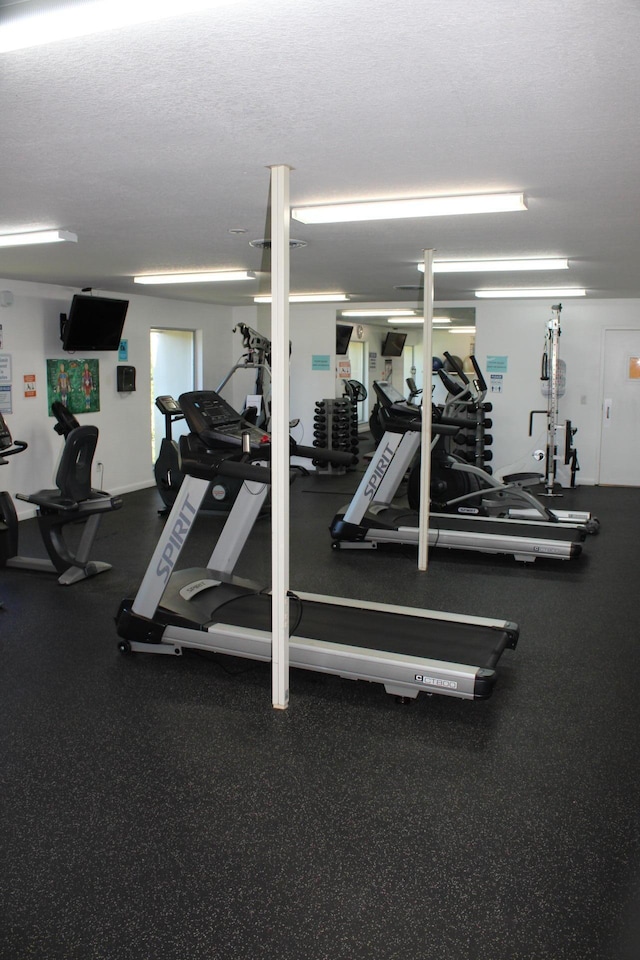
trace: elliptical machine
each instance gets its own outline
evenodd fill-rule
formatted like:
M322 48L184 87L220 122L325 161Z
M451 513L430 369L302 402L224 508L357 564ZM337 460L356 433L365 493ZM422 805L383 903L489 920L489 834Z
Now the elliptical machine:
M509 478L509 482L501 482L483 469L447 451L444 441L449 430L445 429L440 436L434 431L431 453L431 506L434 513L456 513L471 516L521 519L584 526L588 533L598 533L599 523L589 512L550 510L527 489L541 482L540 474L522 474ZM405 400L385 381L374 382L379 409L379 418L384 434L385 424L393 413L393 405ZM455 427L454 435L465 426L466 421L456 415L455 407L447 405L442 409L433 406L433 424L445 428ZM420 460L418 455L414 461L409 473L407 494L410 510L418 510L420 500ZM466 390L471 390L472 386L465 374ZM455 398L460 401L461 393Z
M78 422L62 403L57 401L52 404L52 410L57 420L54 430L66 439L56 477L56 489L42 489L30 495L16 494L17 498L36 506L38 525L49 560L18 555L19 534L17 513L11 495L6 491L0 492L0 566L35 571L57 573L60 585L68 585L112 569L110 564L89 559L103 513L122 508L122 498L91 488L91 469L98 437L98 428L92 425L79 426ZM24 441L13 441L8 427L0 413L0 465L6 465L10 456L24 452L28 446ZM76 548L72 547L65 536L66 527L83 523L83 529Z
M271 342L257 331L245 324L238 324L233 331L239 330L242 337L244 352L218 386L216 392L220 392L238 370L256 370L254 396L260 398L260 408L249 406L240 411L245 420L267 431L270 423ZM165 433L154 468L156 485L165 506L157 512L162 516L168 515L184 479L184 475L180 468L179 444L173 439L172 424L185 419L179 401L168 395L156 397L155 403L165 419ZM203 511L225 515L230 511L243 483L235 477L220 475L212 484L201 505Z
M260 409L250 406L245 406L241 411L244 419L268 432L270 426L271 404L270 400L271 388L271 341L262 334L245 324L240 323L232 329L234 333L238 330L242 336L244 352L218 386L215 392L219 394L237 371L242 370L256 370L256 376L254 390L254 397L260 398Z

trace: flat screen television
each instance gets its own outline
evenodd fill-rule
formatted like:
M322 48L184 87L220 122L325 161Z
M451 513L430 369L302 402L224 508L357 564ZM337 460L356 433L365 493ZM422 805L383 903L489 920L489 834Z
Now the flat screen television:
M347 353L353 329L353 326L341 324L337 324L336 331L336 355L346 355Z
M382 357L400 357L402 354L407 335L408 334L396 331L391 331L387 333L382 345L381 352Z
M113 351L119 348L129 301L125 300L78 294L73 297L68 316L61 314L60 335L64 350L85 352L94 351Z

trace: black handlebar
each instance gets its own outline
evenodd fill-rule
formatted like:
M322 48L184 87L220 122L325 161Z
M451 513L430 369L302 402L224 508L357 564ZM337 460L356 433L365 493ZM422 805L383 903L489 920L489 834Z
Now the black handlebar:
M479 390L482 392L486 393L487 389L487 385L480 368L477 362L475 355L471 355L470 359L475 371Z
M539 414L547 415L549 411L545 410L534 410L530 411L529 420L529 435L531 438L533 431L533 421L534 415Z
M28 445L26 442L16 440L12 440L12 447L5 449L0 449L0 463L6 462L4 458L9 457L22 452L27 449Z
M271 482L271 468L258 465L251 461L241 461L229 459L221 459L217 465L217 473L226 476L268 484Z
M440 367L438 374L447 391L454 396L457 396L463 392L463 387L449 377L447 373Z
M359 459L352 453L341 450L332 450L325 448L308 447L292 442L291 445L291 455L314 460L318 460L346 466L350 466L356 464Z
M469 385L469 381L462 367L458 364L456 359L450 355L449 351L444 351L444 355L447 360L461 379L465 385Z
M267 484L271 484L271 468L254 462L258 461L270 460L272 447L267 442L260 451L254 451L250 454L242 454L240 447L233 450L211 450L195 433L180 436L179 445L181 471L195 477L210 480L217 474ZM319 460L347 466L357 463L357 457L350 452L303 446L291 441L290 448L290 455L308 459Z

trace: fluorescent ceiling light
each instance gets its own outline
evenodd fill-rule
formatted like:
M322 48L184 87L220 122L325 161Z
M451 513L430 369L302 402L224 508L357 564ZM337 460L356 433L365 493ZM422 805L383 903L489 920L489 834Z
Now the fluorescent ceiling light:
M416 324L422 324L425 320L421 317L414 317L412 318L389 318L387 322L391 324L399 325ZM433 325L444 325L451 324L451 319L447 318L433 317Z
M341 311L341 317L389 317L416 316L416 310L412 309L399 309L393 308L388 310L376 309L361 309L345 310Z
M586 290L579 288L547 288L517 289L511 289L475 290L475 297L481 298L545 298L586 296Z
M325 223L444 216L479 213L518 211L527 209L523 194L496 194L444 197L412 198L392 200L359 201L292 208L291 217L304 223Z
M434 261L433 266L433 273L483 272L555 270L568 269L568 258L526 258L524 259L482 260ZM417 268L420 272L424 272L424 262L418 262Z
M191 283L202 283L232 281L255 279L255 273L244 270L237 271L222 271L195 273L136 276L133 278L135 283L144 284L168 284Z
M448 328L447 332L451 334L473 334L476 332L476 328L473 326L460 326L456 327Z
M341 293L330 293L326 294L312 294L290 295L288 301L292 303L321 302L343 302L349 300L348 295ZM272 302L272 298L269 294L264 296L257 296L253 298L255 303L268 304Z
M150 21L182 16L196 12L204 11L221 5L221 0L180 0L179 5L173 0L90 0L83 3L57 3L51 8L28 13L17 10L15 16L8 17L6 13L0 27L0 52L6 52L45 44L66 39L75 38Z
M71 242L77 242L77 235L68 231L60 230L46 230L44 231L37 231L18 234L8 234L0 235L0 247L6 247L48 243L53 243L66 241Z

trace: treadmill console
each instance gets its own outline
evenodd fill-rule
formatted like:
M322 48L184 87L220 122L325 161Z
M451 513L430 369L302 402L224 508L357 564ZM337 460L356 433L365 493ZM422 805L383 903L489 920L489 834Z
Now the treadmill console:
M261 429L247 421L218 394L214 391L197 391L180 395L179 401L180 406L190 430L210 447L230 447L242 446L244 435L248 435L251 449L258 450L270 443L270 437Z
M374 390L379 401L385 406L389 406L395 403L406 403L406 398L395 388L387 381L374 381Z
M164 395L162 396L158 396L155 401L156 406L163 415L175 416L182 413L179 403L171 395Z

